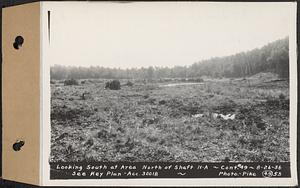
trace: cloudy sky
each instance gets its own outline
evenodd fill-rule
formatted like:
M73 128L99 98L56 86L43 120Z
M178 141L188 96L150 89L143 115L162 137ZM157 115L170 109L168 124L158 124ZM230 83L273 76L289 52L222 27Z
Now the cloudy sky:
M51 43L49 47L52 65L56 64L80 66L101 66L115 68L128 68L137 67L189 65L200 60L229 55L253 49L289 35L290 28L293 24L290 13L293 9L293 3L194 3L190 2L172 3L126 3L80 2L49 3L45 2L43 11L51 10Z

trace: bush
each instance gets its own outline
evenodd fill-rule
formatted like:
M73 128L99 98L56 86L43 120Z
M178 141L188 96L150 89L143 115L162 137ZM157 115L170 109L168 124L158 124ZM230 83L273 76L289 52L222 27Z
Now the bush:
M279 96L280 101L281 100L284 100L286 98L284 94L282 92Z
M205 81L201 78L197 78L196 80L195 78L195 82L203 82Z
M125 84L128 86L132 86L135 85L131 82L129 81Z
M54 80L50 80L50 84L55 84L56 82Z
M179 81L185 82L189 80L188 78L183 78Z
M110 82L106 82L105 89L116 90L117 90L121 89L121 85L119 80L114 80Z
M78 81L74 79L69 79L71 80L65 80L64 83L65 86L70 85L78 85Z

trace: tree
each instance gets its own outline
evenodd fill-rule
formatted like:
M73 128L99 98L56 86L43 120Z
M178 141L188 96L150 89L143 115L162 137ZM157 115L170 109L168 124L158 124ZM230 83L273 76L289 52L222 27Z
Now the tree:
M147 78L148 80L152 80L154 75L154 69L151 65L147 70Z
M224 57L217 57L196 62L189 66L174 66L173 68L161 67L136 68L128 69L112 68L98 67L100 66L83 67L67 66L55 65L50 68L51 79L72 79L70 78L79 79L97 78L114 79L120 79L124 78L128 79L132 78L141 79L146 79L150 80L164 78L177 78L200 77L202 76L219 77L223 76L228 77L241 77L250 76L262 72L272 72L277 74L283 78L289 78L289 40L287 36L286 38L270 43L259 49L255 49L247 52L243 52Z

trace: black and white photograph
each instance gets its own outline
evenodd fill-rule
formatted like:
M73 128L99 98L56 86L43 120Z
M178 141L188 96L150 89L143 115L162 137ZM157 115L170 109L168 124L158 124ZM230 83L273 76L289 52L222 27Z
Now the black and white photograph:
M55 61L51 67L51 161L150 161L155 162L160 161L169 162L184 161L189 162L210 161L289 161L289 39L285 24L284 15L271 11L255 11L251 8L235 9L235 13L217 12L217 7L212 7L215 11L202 13L201 5L192 7L180 3L170 8L168 12L164 9L152 9L142 5L139 12L131 11L131 5L126 9L121 5L115 7L123 10L121 14L115 15L113 20L109 19L110 11L87 13L83 11L78 19L72 19L74 10L62 13L67 21L63 27L56 28L57 20L53 20L52 40L58 55L63 46L59 47L56 37L63 37L68 47L59 61ZM84 37L71 40L81 33L76 33L77 26L86 28L90 34L84 32ZM99 24L94 31L90 31L95 24ZM51 18L57 18L54 11ZM59 29L65 29L61 34Z
M79 3L74 3L68 8L59 5L53 9L49 8L47 15L47 44L49 49L48 60L50 67L50 88L51 96L50 125L51 137L49 162L168 162L291 162L291 130L290 115L291 71L290 48L292 23L289 4L273 3L207 3L179 2L141 3L86 3L84 7Z

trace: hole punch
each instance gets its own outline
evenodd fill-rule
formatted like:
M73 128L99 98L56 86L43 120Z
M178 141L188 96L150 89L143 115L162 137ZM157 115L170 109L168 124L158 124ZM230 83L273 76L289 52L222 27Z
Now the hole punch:
M14 41L13 46L17 51L21 46L22 48L22 46L24 42L24 38L22 36L18 36L15 38L15 43Z
M13 150L16 151L20 151L23 146L24 146L25 142L21 140L16 142L13 144Z

